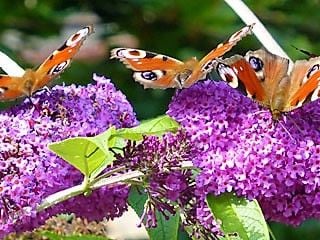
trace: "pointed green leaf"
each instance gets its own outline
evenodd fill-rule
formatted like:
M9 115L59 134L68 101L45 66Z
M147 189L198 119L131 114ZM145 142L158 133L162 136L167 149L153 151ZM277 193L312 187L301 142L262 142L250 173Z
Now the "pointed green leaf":
M54 152L76 168L88 177L92 174L97 174L103 170L105 166L111 164L113 160L113 154L109 150L108 141L110 137L116 130L112 127L103 133L98 135L94 137L77 137L64 140L59 142L53 143L48 146L50 150Z
M146 229L151 240L168 240L166 239L174 240L178 239L179 233L179 225L180 221L179 214L175 214L174 216L170 216L168 220L161 214L159 214L161 213L157 214L157 224L158 224L156 228L152 228ZM144 206L147 200L147 195L144 193L142 188L139 188L140 192L138 191L136 187L131 187L131 189L128 200L130 205L138 215L140 217L142 216L144 208Z
M259 239L262 240L270 240L269 236L267 224L257 201L256 200L250 201L244 198L238 198L235 194L227 193L219 196L207 195L207 203L212 212L216 219L218 219L222 222L221 227L223 231L226 236L225 239L230 239L253 240Z
M178 130L179 124L173 119L167 115L163 115L156 118L149 120L142 121L138 126L131 128L126 128L118 129L115 135L114 136L137 141L142 140L144 134L145 135L157 135L159 136L167 132L174 132Z

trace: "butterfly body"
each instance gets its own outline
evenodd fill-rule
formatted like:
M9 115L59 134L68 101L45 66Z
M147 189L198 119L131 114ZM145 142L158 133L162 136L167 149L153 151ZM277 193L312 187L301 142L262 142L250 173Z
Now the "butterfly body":
M216 69L221 78L228 83L231 87L239 89L243 93L257 102L264 107L269 108L274 120L279 120L283 113L288 112L297 108L308 102L316 100L320 97L319 93L320 89L320 57L313 58L308 60L299 60L294 63L292 70L289 70L289 60L271 53L263 49L255 51L249 51L244 57L237 55L218 63Z
M134 71L133 78L140 83L146 88L187 88L199 80L204 79L208 73L212 70L217 58L221 56L228 51L239 42L242 38L251 33L253 25L249 25L235 33L225 42L219 45L200 60L198 60L194 57L184 62L171 57L139 49L125 48L116 48L111 51L111 58L116 58L123 62L126 66Z
M5 58L1 52L1 68L6 69L11 69L9 75L0 75L0 101L9 101L24 96L31 96L35 91L44 87L66 69L69 65L73 57L79 50L85 38L93 32L93 26L88 26L81 29L77 32L69 37L60 48L56 50L36 69L17 69L17 71L11 70L14 69L4 65L14 64L12 60L5 56Z

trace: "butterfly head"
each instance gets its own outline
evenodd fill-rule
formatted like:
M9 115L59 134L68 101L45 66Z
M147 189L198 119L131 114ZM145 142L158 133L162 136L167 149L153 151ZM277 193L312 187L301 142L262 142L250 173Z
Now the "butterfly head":
M272 109L271 112L273 121L278 122L282 116L283 114L284 113L277 109Z

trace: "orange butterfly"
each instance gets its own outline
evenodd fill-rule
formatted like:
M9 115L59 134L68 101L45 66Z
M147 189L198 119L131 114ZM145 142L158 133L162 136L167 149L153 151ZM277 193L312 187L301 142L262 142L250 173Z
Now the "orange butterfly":
M316 100L320 98L320 57L311 58L308 60L299 60L294 63L292 70L289 70L289 60L271 53L261 48L260 50L247 52L245 56L236 55L217 63L216 70L223 80L227 82L232 88L236 88L243 92L248 97L253 99L263 106L269 108L271 112L273 120L279 120L282 113L290 111L299 107L308 102Z
M88 26L83 28L68 38L62 46L51 54L36 70L30 69L23 69L7 56L4 53L0 52L0 56L1 68L9 75L0 75L0 101L5 101L12 100L24 96L30 96L37 90L45 86L52 80L65 70L70 63L71 60L78 51L86 37L94 31L92 26Z
M125 48L116 48L111 51L111 59L116 58L123 62L126 66L134 71L133 78L142 84L146 88L187 88L199 80L204 79L209 72L213 69L213 66L217 58L221 56L228 51L232 49L242 38L251 33L253 26L253 24L243 28L234 34L225 42L220 44L199 61L194 57L184 62L178 60L167 56L155 53L137 49Z

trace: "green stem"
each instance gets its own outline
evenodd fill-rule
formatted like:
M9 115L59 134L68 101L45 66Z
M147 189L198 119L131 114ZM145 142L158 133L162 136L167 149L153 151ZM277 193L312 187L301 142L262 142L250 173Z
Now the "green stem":
M292 61L286 53L275 40L269 32L257 17L242 0L224 0L247 25L249 25L255 23L255 25L253 28L253 32L257 38L266 49L271 52L277 55L281 56L290 60L290 64L293 65Z

